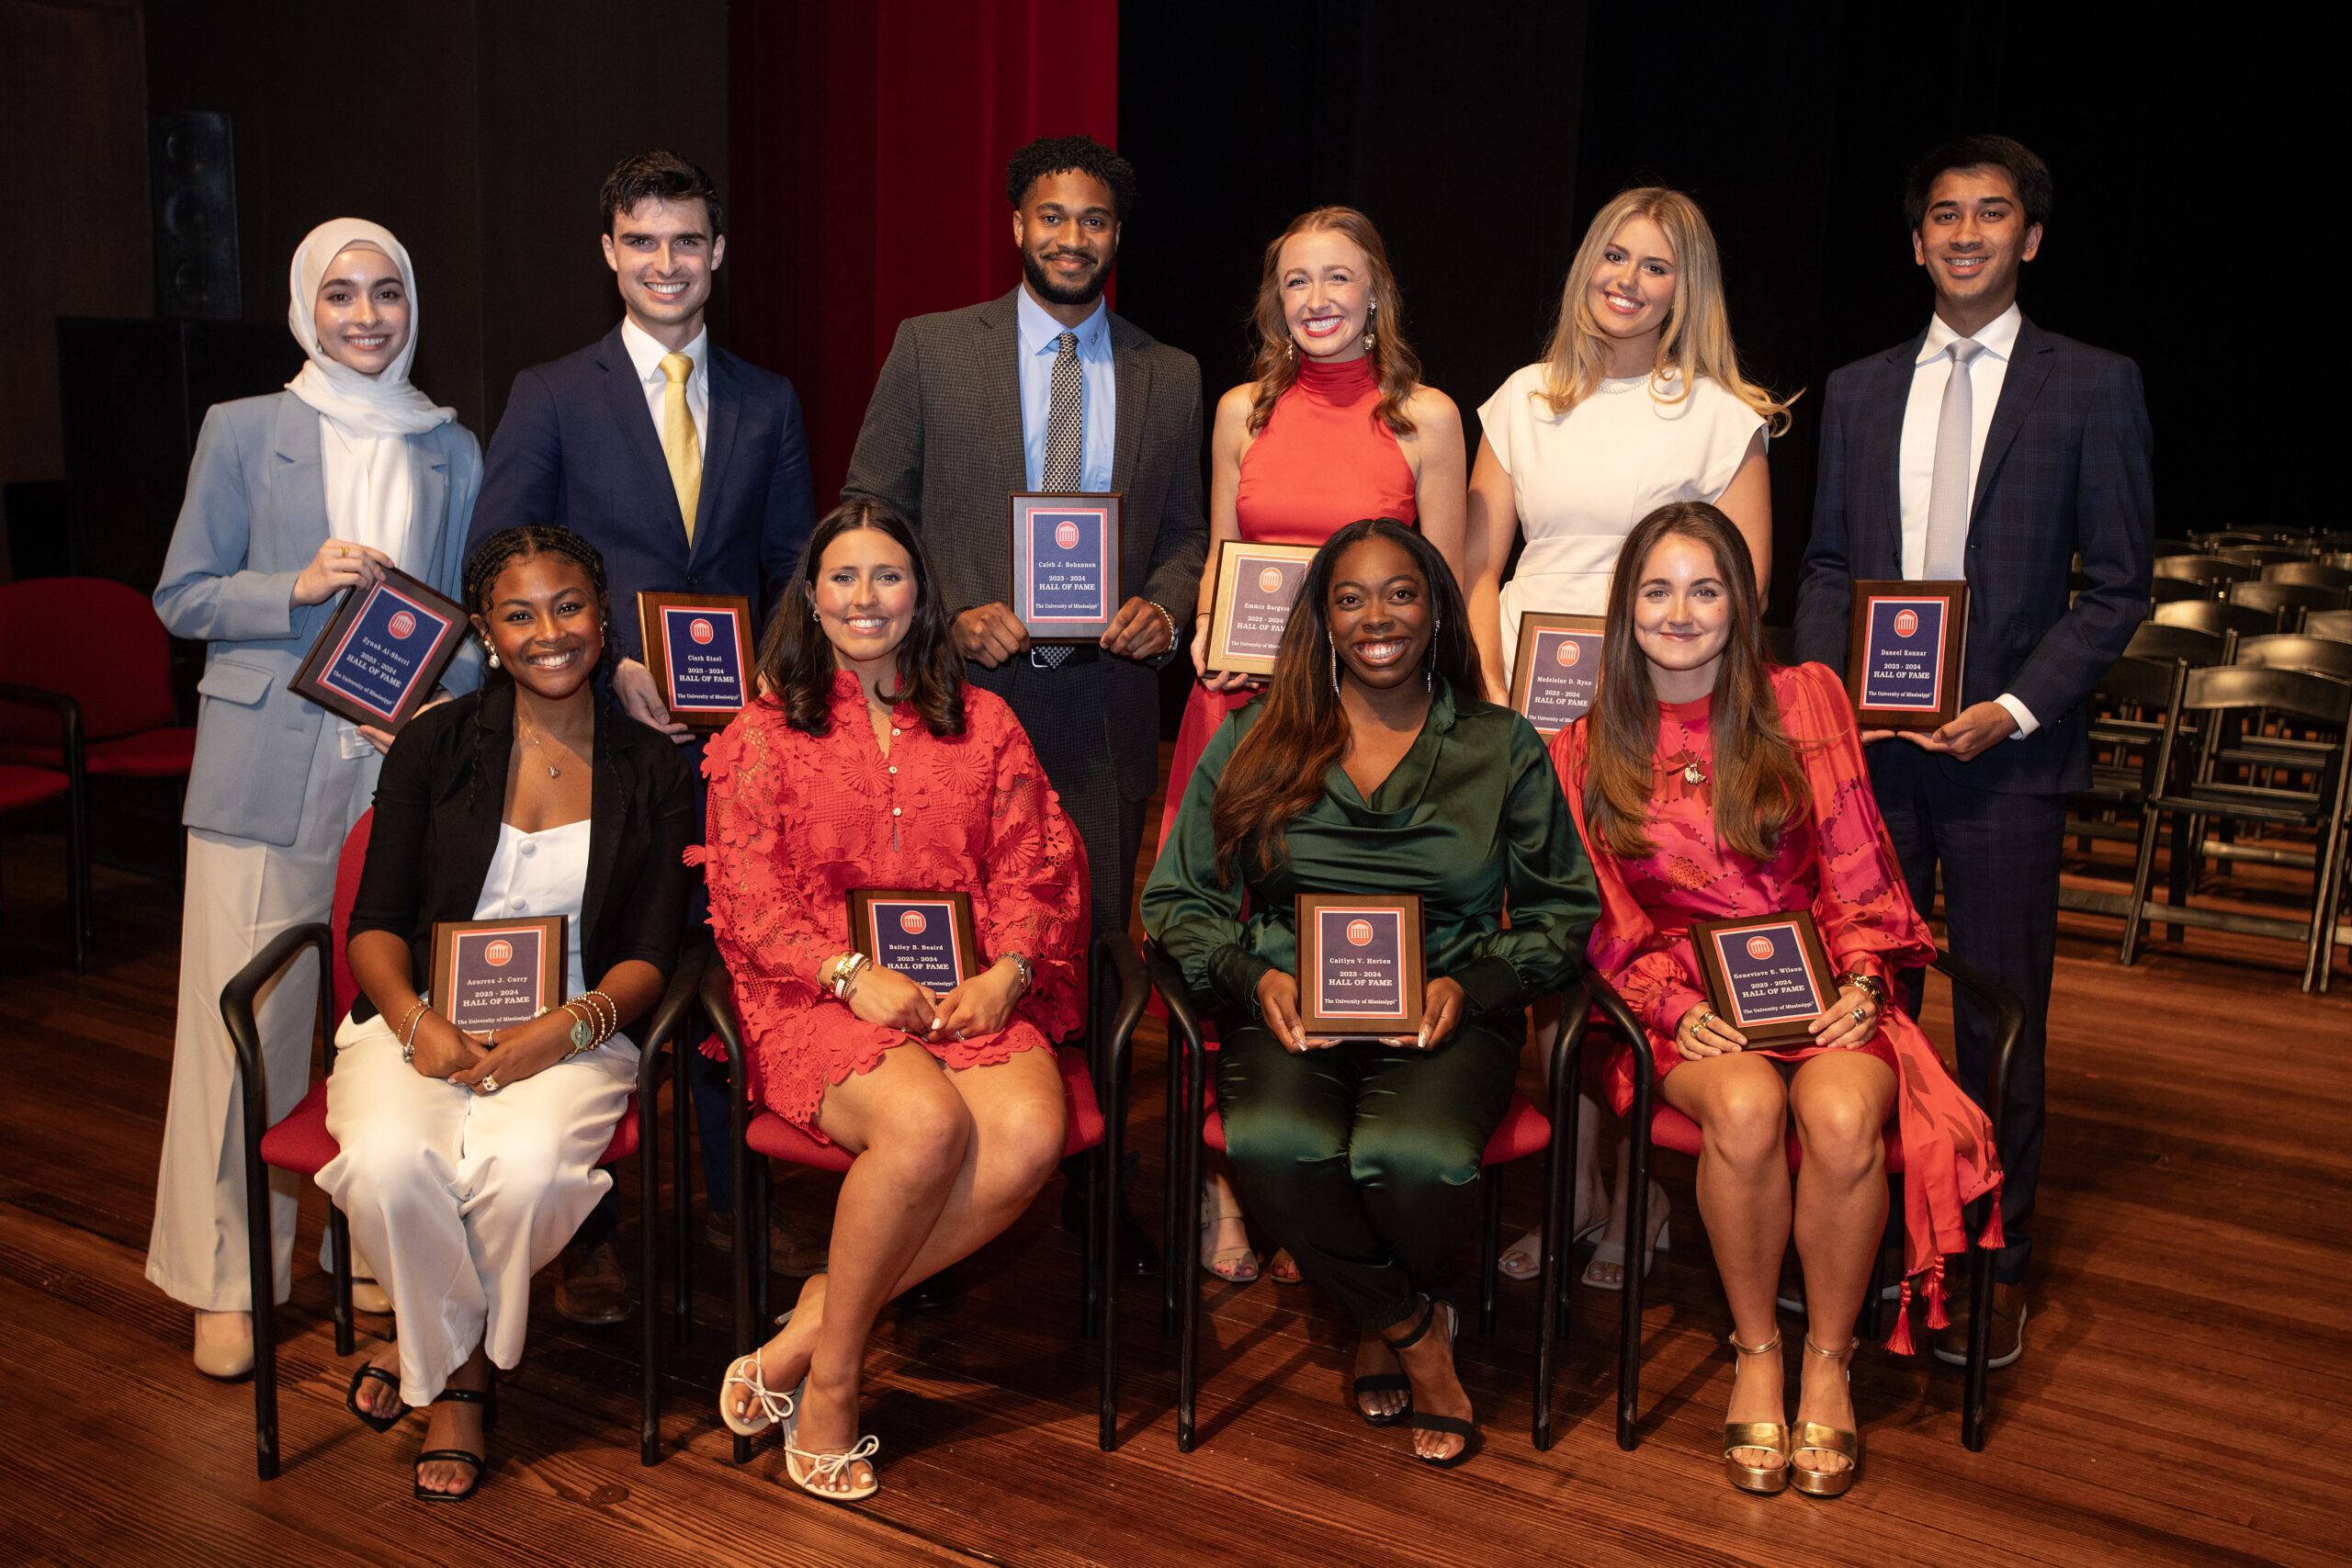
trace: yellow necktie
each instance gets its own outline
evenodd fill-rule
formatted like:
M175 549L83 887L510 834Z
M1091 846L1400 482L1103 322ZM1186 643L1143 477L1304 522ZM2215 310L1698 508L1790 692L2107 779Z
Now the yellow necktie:
M693 360L684 354L671 352L659 362L668 379L663 397L662 446L681 510L689 547L693 545L701 477L702 457L695 424L687 403L686 384L694 367Z

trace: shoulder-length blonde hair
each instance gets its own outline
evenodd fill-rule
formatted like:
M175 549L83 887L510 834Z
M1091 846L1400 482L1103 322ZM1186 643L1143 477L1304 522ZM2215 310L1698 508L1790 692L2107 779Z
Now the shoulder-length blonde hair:
M1766 421L1769 433L1777 437L1789 428L1788 400L1781 400L1743 377L1728 323L1719 257L1711 228L1698 204L1679 191L1653 186L1623 191L1595 216L1572 262L1565 284L1558 321L1546 351L1545 375L1538 395L1557 417L1593 394L1605 376L1610 343L1589 309L1589 287L1608 246L1626 221L1643 216L1658 224L1673 251L1678 272L1676 292L1659 337L1649 395L1664 403L1685 402L1701 377L1713 380ZM1677 372L1682 372L1680 389L1670 397L1661 396L1661 385Z
M1416 427L1404 408L1419 384L1420 364L1403 330L1401 295L1376 228L1363 212L1344 206L1325 206L1298 216L1267 246L1252 316L1257 340L1251 372L1256 389L1248 428L1253 435L1262 432L1281 394L1296 382L1300 357L1286 321L1281 296L1280 255L1289 238L1323 230L1340 233L1358 246L1367 258L1373 310L1368 325L1374 340L1369 356L1381 396L1374 412L1396 435L1412 434Z

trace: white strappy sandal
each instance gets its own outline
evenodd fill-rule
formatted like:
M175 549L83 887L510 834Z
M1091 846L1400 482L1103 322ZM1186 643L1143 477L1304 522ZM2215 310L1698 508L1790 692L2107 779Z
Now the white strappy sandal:
M878 1438L865 1434L847 1450L823 1454L797 1447L797 1401L806 1393L806 1378L786 1400L790 1411L781 1423L787 1477L795 1486L824 1501L851 1504L870 1497L878 1492L878 1477L870 1476L862 1486L844 1491L830 1489L854 1462L870 1462L879 1448Z
M718 1400L720 1416L726 1427L738 1436L754 1437L789 1419L796 1406L796 1393L778 1394L765 1388L761 1363L762 1351L755 1351L731 1362L722 1383ZM729 1393L737 1385L748 1389L752 1396L751 1414L740 1417L735 1412ZM779 1328L791 1318L789 1311L777 1319Z

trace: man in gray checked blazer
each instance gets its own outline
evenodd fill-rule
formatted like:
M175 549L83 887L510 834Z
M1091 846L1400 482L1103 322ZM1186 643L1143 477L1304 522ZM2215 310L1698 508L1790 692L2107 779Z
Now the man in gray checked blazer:
M1042 139L1015 153L1007 180L1025 282L1004 298L902 322L865 415L842 496L886 501L916 521L941 579L971 681L1005 697L1025 730L1088 851L1094 931L1125 930L1146 806L1156 784L1159 743L1157 667L1176 646L1171 607L1193 604L1207 543L1201 479L1202 395L1197 362L1109 311L1101 298L1136 191L1127 163L1086 137ZM1036 650L1010 610L1009 495L1045 489L1122 491L1123 606L1097 648ZM1047 437L1063 435L1072 389L1081 409L1075 452ZM1044 482L1076 472L1078 483Z

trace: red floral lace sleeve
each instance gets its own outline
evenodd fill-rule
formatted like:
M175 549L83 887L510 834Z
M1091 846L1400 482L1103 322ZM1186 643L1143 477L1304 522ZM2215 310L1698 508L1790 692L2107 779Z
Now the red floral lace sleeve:
M816 890L794 871L806 861L785 852L784 832L800 815L794 808L798 792L776 744L788 731L780 710L763 703L706 744L704 770L708 784L707 879L714 935L737 982L775 988L767 999L784 1006L810 1006L823 995L814 978L819 966L846 947L840 910L813 907L809 895Z
M1774 672L1784 729L1794 741L1809 784L1819 874L1813 911L1826 951L1840 974L1862 969L1892 986L1895 969L1923 965L1934 957L1933 937L1913 904L1878 807L1843 682L1824 665L1810 664ZM1898 739L1882 744L1910 744Z
M1669 1041L1683 1012L1707 999L1695 982L1698 967L1696 952L1685 934L1661 932L1626 884L1620 863L1604 843L1597 843L1587 821L1584 799L1587 726L1580 722L1559 731L1551 745L1555 764L1578 830L1587 846L1603 908L1588 938L1587 959L1655 1034Z
M981 948L989 954L1019 953L1031 961L1035 980L1016 1009L1051 1040L1067 1039L1082 1028L1085 976L1081 968L1091 920L1088 867L1082 844L1047 781L1025 734L1001 702L978 700L988 694L967 693L967 723L990 732L997 744L989 834L982 886L974 902Z

